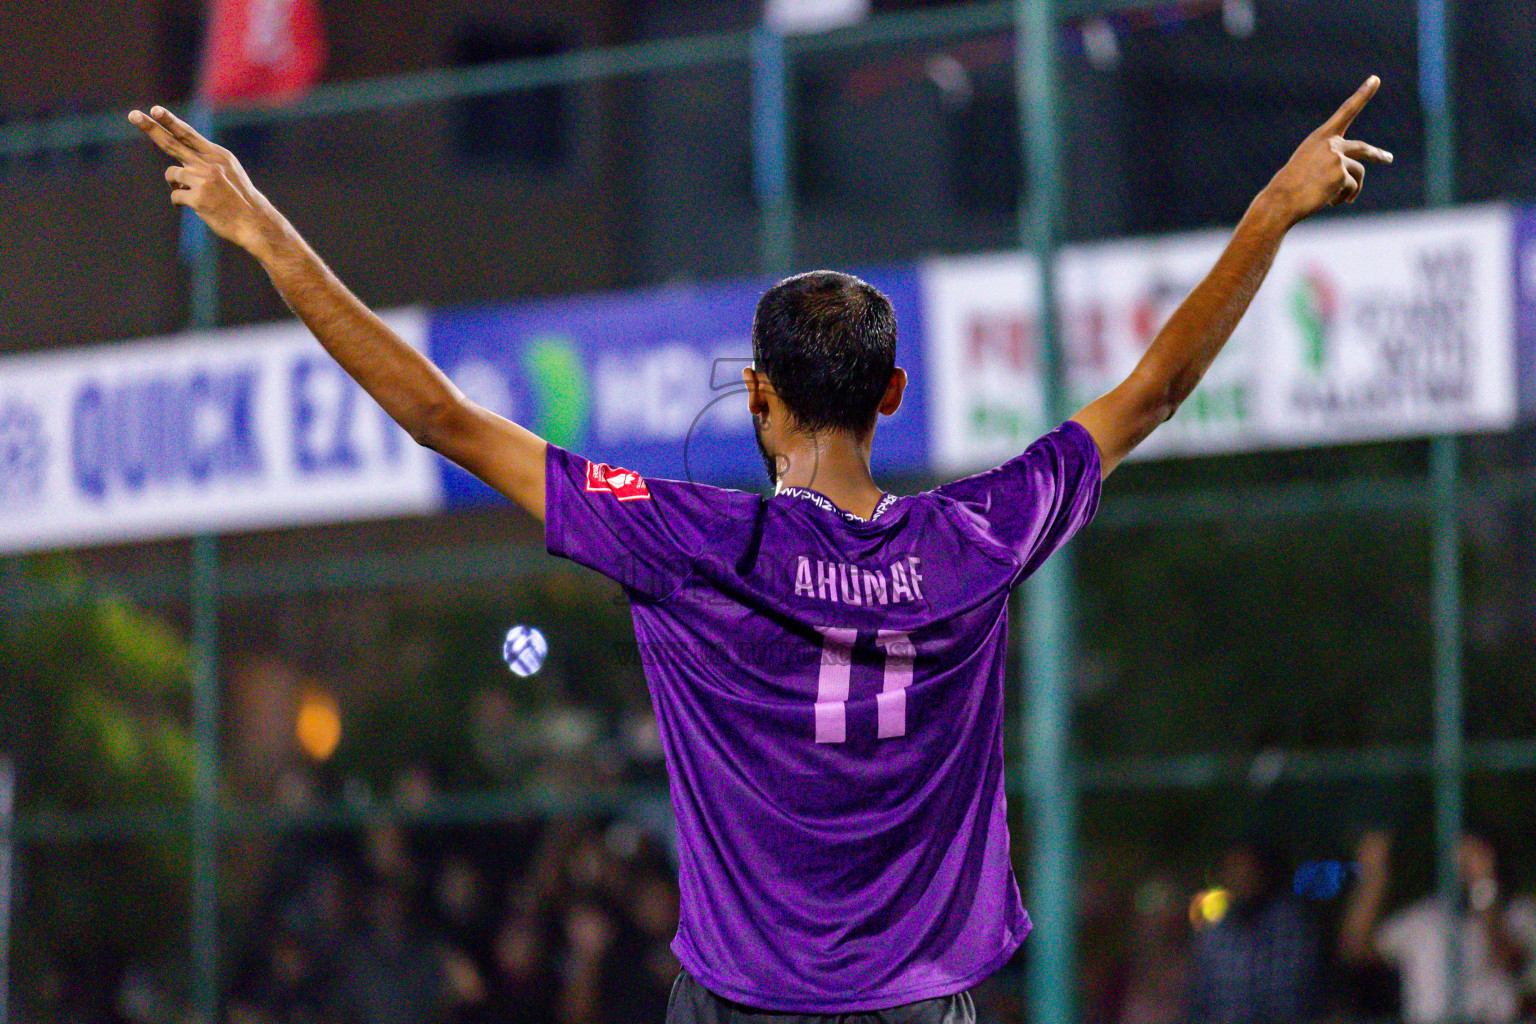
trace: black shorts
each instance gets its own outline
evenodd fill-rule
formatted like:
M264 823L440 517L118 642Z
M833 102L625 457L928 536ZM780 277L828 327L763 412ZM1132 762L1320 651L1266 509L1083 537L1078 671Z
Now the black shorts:
M711 993L685 971L681 971L673 983L668 1002L666 1024L809 1024L949 1024L976 1024L977 1019L973 999L968 991L879 1010L826 1014L777 1012L757 1009L733 1002Z

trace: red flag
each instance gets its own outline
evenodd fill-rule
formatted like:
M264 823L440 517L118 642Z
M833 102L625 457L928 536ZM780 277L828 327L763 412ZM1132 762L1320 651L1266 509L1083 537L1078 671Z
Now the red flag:
M203 94L214 106L236 102L281 102L302 94L319 79L326 54L323 28L316 0L211 0L210 26L203 67Z

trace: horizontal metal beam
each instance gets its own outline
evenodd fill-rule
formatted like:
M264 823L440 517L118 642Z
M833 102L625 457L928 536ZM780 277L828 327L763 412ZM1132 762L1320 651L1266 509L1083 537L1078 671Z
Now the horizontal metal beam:
M323 85L281 106L255 105L229 106L213 114L214 129L270 124L486 96L511 91L605 80L628 75L685 70L716 64L747 60L748 33L735 32L697 35L677 39L580 50L551 56L494 63L469 68L443 69ZM25 122L0 127L0 155L18 157L77 149L86 144L120 142L139 136L138 131L127 124L126 112Z
M423 807L410 809L387 804L333 804L302 813L275 807L224 807L219 812L218 828L225 834L254 834L290 830L325 831L392 823L407 825L457 825L493 823L538 814L608 814L641 804L668 801L666 788L629 786L598 789L559 789L548 787L441 795ZM36 812L15 817L12 833L17 842L39 844L115 842L184 837L190 828L193 811L190 806L89 812Z
M116 842L166 838L178 834L184 835L190 830L191 808L160 807L156 808L74 812L40 811L17 815L14 820L12 835L17 843L50 844Z
M1431 748L1403 745L1329 751L1268 751L1255 755L1198 754L1147 758L1112 759L1085 763L1079 768L1078 783L1085 791L1105 793L1130 791L1196 789L1230 786L1262 788L1277 782L1310 783L1398 778L1429 773L1434 763ZM491 823L541 814L604 814L668 800L665 787L631 786L596 789L531 788L441 795L422 808L408 809L386 804L333 804L302 813L275 807L224 807L219 814L219 829L226 834L254 834L288 830L338 830L388 823L408 825L466 825ZM32 844L118 842L183 837L190 826L192 808L165 807L94 812L31 812L14 818L13 835L17 841ZM1536 773L1536 741L1510 740L1468 744L1464 765L1470 774Z
M879 16L854 25L826 32L790 37L785 43L791 53L824 53L877 45L891 45L935 40L957 35L1004 31L1011 31L1013 26L1013 4L1009 2L989 2Z
M786 43L792 53L822 53L867 46L925 42L950 36L997 32L1011 32L1014 27L1015 4L1004 0L886 15L835 30L790 38ZM1068 24L1092 18L1175 6L1175 0L1060 0L1054 5L1057 21Z
M478 582L507 582L536 575L583 572L569 561L549 559L541 546L531 543L462 545L403 552L376 552L360 555L331 555L246 563L228 563L221 569L220 596L228 600L252 600L340 590L390 589L399 587ZM10 615L73 606L105 596L121 596L145 605L185 600L189 592L189 571L185 568L159 568L132 572L95 575L83 589L52 590L27 581L23 573L16 573L6 595L6 613Z
M1155 758L1131 758L1084 763L1079 772L1079 785L1088 790L1111 792L1156 789L1199 789L1230 785L1264 788L1277 782L1310 783L1395 778L1429 773L1436 765L1432 747L1400 745L1326 751L1263 751L1255 755L1197 754ZM1503 774L1536 771L1536 739L1468 743L1463 764L1468 773Z
M488 544L439 548L403 553L394 552L363 555L338 555L226 566L224 596L235 600L279 597L330 590L379 589L421 585L511 581L532 576L583 572L571 562L549 558L541 544Z
M494 63L470 68L442 69L324 85L282 106L255 105L226 107L214 113L214 129L261 125L459 100L535 88L596 82L627 76L684 71L715 65L749 61L750 32L740 31L691 35L679 38L579 50L551 56ZM862 46L899 44L1013 28L1010 2L986 2L933 10L880 16L846 29L793 38L786 43L792 53L822 53ZM0 157L23 158L74 151L89 145L121 143L137 137L123 111L20 122L0 126ZM1063 22L1097 15L1166 6L1166 0L1065 0L1058 7Z
M1330 512L1369 514L1396 512L1426 514L1429 508L1428 483L1418 478L1375 478L1322 483L1298 482L1181 491L1168 494L1144 493L1114 497L1102 504L1093 524L1096 529L1119 530L1152 527L1166 528L1213 522L1246 522L1304 517Z
M683 71L723 63L746 62L750 35L744 31L690 36L672 40L645 42L613 47L584 49L551 56L495 63L470 68L446 69L322 86L281 107L234 106L217 112L214 119L220 127L256 125L480 97L520 90L586 83L642 74Z
M538 543L447 546L396 553L342 554L225 565L221 596L249 600L338 590L379 589L450 583L502 581L564 571L581 572L568 562L548 558ZM1114 496L1101 507L1093 528L1103 530L1182 527L1201 523L1254 522L1304 518L1328 513L1428 515L1428 483L1418 478L1379 478L1322 483L1305 482ZM188 586L187 570L176 567L94 576L88 589L53 593L28 582L12 561L5 597L6 614L70 606L110 593L150 604L185 599ZM1463 485L1462 504L1536 498L1536 470L1490 474Z
M1328 513L1369 514L1395 513L1428 516L1435 499L1427 478L1374 478L1321 482L1293 482L1180 491L1164 494L1149 492L1113 497L1102 505L1093 524L1098 529L1170 528L1201 523L1250 522L1302 518ZM1536 498L1536 469L1491 473L1470 481L1462 479L1457 498L1463 509L1475 504Z

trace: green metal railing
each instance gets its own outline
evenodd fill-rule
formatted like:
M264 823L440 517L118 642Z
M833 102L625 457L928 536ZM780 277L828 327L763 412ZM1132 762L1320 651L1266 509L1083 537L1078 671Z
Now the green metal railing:
M1041 309L1057 308L1052 256L1058 248L1063 194L1057 28L1064 20L1158 5L1151 0L1010 0L872 18L863 25L815 36L782 39L764 30L708 34L451 71L435 71L325 86L283 108L231 108L204 119L211 134L235 128L726 64L751 66L754 178L762 216L759 262L764 273L786 273L796 265L791 83L797 58L863 45L905 43L1015 28L1019 121L1031 192L1019 211L1018 240L1039 257ZM532 570L507 547L457 547L398 556L346 556L222 566L215 537L193 540L191 573L141 572L96 582L141 600L190 598L194 657L192 722L196 745L195 796L191 807L84 814L31 814L19 819L0 839L52 843L190 833L193 843L192 921L193 1009L198 1021L212 1022L218 1011L218 844L222 835L292 827L347 827L382 819L435 823L503 820L528 810L603 809L658 797L653 790L500 793L445 797L419 812L341 806L300 818L228 805L219 794L219 607L224 600L337 589L503 578ZM1462 731L1460 508L1480 496L1536 493L1536 475L1516 474L1467 485L1460 479L1455 438L1435 439L1430 479L1246 488L1236 500L1231 492L1187 493L1104 508L1100 529L1316 514L1323 509L1378 513L1389 508L1427 515L1433 534L1434 739L1430 747L1285 755L1285 773L1299 779L1359 779L1429 774L1434 782L1440 889L1454 887L1453 843L1460 828L1463 778L1466 770L1527 771L1536 768L1536 744L1463 744ZM1024 797L1033 826L1029 887L1036 932L1029 945L1033 1019L1056 1024L1074 1019L1076 805L1081 791L1211 786L1243 779L1250 764L1209 755L1078 765L1072 756L1068 671L1073 659L1073 569L1069 551L1046 563L1029 584L1024 604L1023 759L1011 775L1010 792ZM1429 206L1453 201L1454 130L1446 0L1422 0L1419 10ZM129 139L134 130L113 114L0 127L0 155L21 156ZM206 243L193 270L192 327L217 323L218 246ZM1051 422L1066 418L1056 319L1042 317L1042 367ZM74 599L27 591L12 568L4 610L9 616Z

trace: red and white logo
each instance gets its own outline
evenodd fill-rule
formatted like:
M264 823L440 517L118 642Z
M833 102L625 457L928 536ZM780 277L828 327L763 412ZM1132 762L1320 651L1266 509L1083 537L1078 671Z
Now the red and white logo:
M586 492L609 492L622 501L644 499L649 500L651 495L645 482L639 474L633 471L600 463L589 462L585 487Z

